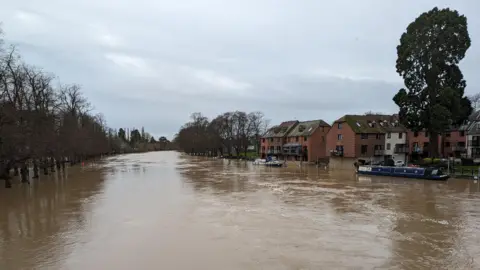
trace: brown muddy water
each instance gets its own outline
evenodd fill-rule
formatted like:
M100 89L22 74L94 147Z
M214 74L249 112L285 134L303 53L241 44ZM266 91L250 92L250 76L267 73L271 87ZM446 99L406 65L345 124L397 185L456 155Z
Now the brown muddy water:
M229 161L190 157L174 152L155 152L112 157L96 165L88 164L83 168L70 168L66 173L40 179L29 186L16 183L12 189L0 189L0 269L207 269L211 270L248 269L480 269L480 183L472 180L450 180L446 183L429 181L374 177L358 177L352 172L329 172L313 167L268 168L255 166L243 161Z

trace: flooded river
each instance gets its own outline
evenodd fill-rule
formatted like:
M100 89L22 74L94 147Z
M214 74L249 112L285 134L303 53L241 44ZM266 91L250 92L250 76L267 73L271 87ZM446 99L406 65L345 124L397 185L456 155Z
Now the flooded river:
M83 168L71 168L64 174L60 173L34 182L29 186L16 183L12 189L0 189L0 269L207 269L211 270L246 269L480 269L480 184L472 180L450 180L446 183L428 181L356 176L353 172L329 172L313 167L266 168L253 166L248 162L217 160L185 156L175 152L155 152L113 157L95 165L88 164Z

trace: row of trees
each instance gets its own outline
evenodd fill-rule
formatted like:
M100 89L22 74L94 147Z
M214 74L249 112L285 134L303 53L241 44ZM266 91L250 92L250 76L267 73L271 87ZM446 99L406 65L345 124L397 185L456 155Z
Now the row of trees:
M400 89L393 99L400 109L399 114L402 123L407 127L415 131L426 130L430 133L429 156L438 157L438 135L443 133L453 126L459 126L467 120L473 109L471 100L464 95L466 82L458 65L464 57L471 44L467 26L467 18L456 11L448 8L442 9L436 7L429 11L423 13L410 24L400 38L400 43L397 47L397 55L396 68L398 73L404 80L405 88ZM475 108L478 104L478 97L474 102ZM472 100L476 97L472 96Z
M30 164L33 168L33 177L39 177L39 170L43 169L44 174L63 168L67 159L72 163L114 152L125 150L124 143L124 138L120 138L115 131L107 127L104 118L101 114L91 114L92 107L81 91L80 85L72 84L59 84L54 75L48 73L37 67L29 65L23 61L14 47L7 48L0 44L0 178L5 179L6 187L10 186L10 173L13 168L15 173L21 175L22 182L28 182ZM135 141L130 145L135 145Z
M235 155L245 154L250 146L254 146L258 150L261 135L267 130L268 122L265 118L263 113L259 112L254 112L248 113L240 111L222 113L211 120L199 113L192 114L191 121L182 126L179 132L175 137L174 142L179 148L186 152L191 154L214 155L226 155L230 156Z
M153 136L146 132L142 126L141 131L135 128L129 129L119 128L117 135L121 142L124 142L123 149L129 149L129 151L133 151L137 148L137 151L160 150L171 150L175 148L173 144L164 136L159 137L157 141Z

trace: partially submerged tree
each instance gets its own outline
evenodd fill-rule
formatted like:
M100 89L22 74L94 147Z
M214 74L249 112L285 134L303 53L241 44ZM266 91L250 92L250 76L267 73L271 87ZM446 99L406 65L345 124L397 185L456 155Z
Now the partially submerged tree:
M470 46L471 42L467 28L467 18L454 10L448 9L440 9L436 8L422 14L407 27L407 31L402 34L397 50L398 57L396 64L397 72L403 77L406 88L400 89L393 99L400 109L399 114L402 123L407 127L415 131L424 129L430 133L429 156L438 156L438 135L444 133L447 129L464 121L472 111L471 102L464 95L466 83L458 66L459 62L463 59L467 50Z

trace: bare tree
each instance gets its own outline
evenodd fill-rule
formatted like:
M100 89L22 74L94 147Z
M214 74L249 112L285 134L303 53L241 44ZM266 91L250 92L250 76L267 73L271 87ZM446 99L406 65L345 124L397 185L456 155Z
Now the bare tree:
M469 101L470 100L473 110L476 111L479 109L480 109L480 93L476 93L478 94L475 94L468 96Z

